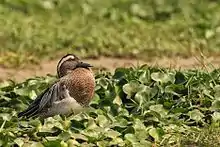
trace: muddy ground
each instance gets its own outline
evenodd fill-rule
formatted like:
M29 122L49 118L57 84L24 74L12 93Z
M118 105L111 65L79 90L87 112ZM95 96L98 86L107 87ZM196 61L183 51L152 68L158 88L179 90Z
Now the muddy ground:
M197 57L183 58L179 57L173 58L156 58L153 60L147 62L145 61L140 61L136 59L127 59L117 58L101 57L98 59L88 59L82 60L91 64L95 67L94 71L100 68L105 68L110 71L113 72L118 67L127 67L145 64L152 66L166 67L169 68L169 67L179 69L201 69L210 70L214 68L219 68L220 62L220 57L218 58L214 57L212 58L202 59ZM37 76L44 76L47 74L56 74L56 66L59 60L60 59L55 59L57 60L49 61L43 61L40 65L24 68L26 69L18 69L6 68L0 67L0 81L4 80L11 79L19 82L32 77Z

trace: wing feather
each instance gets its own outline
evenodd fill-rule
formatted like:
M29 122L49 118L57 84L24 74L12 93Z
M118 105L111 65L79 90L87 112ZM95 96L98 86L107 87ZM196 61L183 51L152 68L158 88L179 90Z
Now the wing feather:
M53 84L55 85L51 85L53 86L49 89L48 90L42 97L40 102L39 105L39 110L42 110L46 105L51 106L52 103L55 98L53 96L54 94L53 93L55 88L57 88L57 85L56 87L57 84Z
M48 88L35 99L26 110L23 111L18 114L18 117L25 117L29 118L37 115L42 111L46 109L52 105L55 101L60 100L63 96L63 92L60 92L60 86L61 88L60 82L57 82L52 85L52 86Z

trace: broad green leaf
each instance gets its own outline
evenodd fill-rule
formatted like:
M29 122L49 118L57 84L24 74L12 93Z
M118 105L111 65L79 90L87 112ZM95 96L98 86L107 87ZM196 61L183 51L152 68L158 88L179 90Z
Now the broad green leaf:
M84 135L82 134L72 133L71 136L72 137L75 139L83 140L84 141L88 141L88 138ZM75 141L74 140L74 142L75 142Z
M212 118L215 122L220 121L220 112L215 112L212 114Z
M118 79L119 79L119 80L123 78L125 74L125 69L123 68L117 68L114 73L113 78Z
M154 72L156 73L152 73L151 76L152 79L157 82L165 83L169 82L174 83L175 81L175 75L171 73L166 73L158 72Z
M114 139L121 135L122 134L118 132L113 130L109 130L106 132L106 136L110 137L110 138Z
M119 105L119 106L122 105L122 102L120 97L118 96L117 95L113 101L113 103Z
M42 143L38 142L33 142L35 143L32 143L30 147L44 147Z
M91 130L99 128L95 121L96 120L90 119L89 118L87 125L86 129L87 127L87 129L91 129ZM98 125L102 125L100 127L105 124L101 123ZM98 122L101 121L99 120L103 118L99 118L98 121Z
M98 123L100 127L104 127L109 125L109 120L103 115L98 115L97 119L97 123Z
M186 82L186 78L182 72L176 72L175 79L175 84L182 84Z
M136 101L137 102L138 102L140 106L145 102L143 101L148 101L149 96L147 92L145 91L140 91L136 93L134 98Z
M154 141L159 141L161 137L160 133L158 132L160 131L155 128L151 128L149 131L149 134L156 140Z
M184 86L182 85L170 84L172 85L169 85L165 87L165 91L166 93L170 93L174 95L180 96L181 95L177 92L182 92L180 91L184 89Z
M188 112L188 114L190 118L190 119L194 120L198 122L198 121L202 120L202 119L204 116L205 115L198 110L199 109L195 109L193 110Z
M103 140L102 141L98 141L97 143L98 147L105 147L109 145L109 141Z
M144 85L140 85L139 88L139 90L135 95L134 99L138 102L140 106L144 103L145 103L149 102L151 98L152 98L157 94L157 90L154 89Z
M58 138L61 140L67 141L67 140L71 138L71 134L68 132L64 132L60 134L59 134Z
M22 147L24 143L25 142L21 139L23 138L17 138L13 141L20 147Z
M104 131L106 131L102 128L97 128L95 129L89 129L85 130L82 132L84 136L85 135L88 139L88 141L95 140L97 140L103 137L104 135Z
M98 94L96 93L95 93L91 102L89 103L92 104L99 104L100 98Z
M130 99L132 95L133 96L139 89L139 83L136 81L133 81L129 82L130 83L124 85L123 87L123 91L127 94Z
M24 88L20 89L22 88L18 89L14 89L14 92L19 95L23 96L27 96L31 98L31 99L35 99L37 95L34 90L29 89L31 88L25 87L27 88Z
M135 133L136 138L141 141L142 140L144 140L148 138L149 136L148 131L144 124L142 120L138 119L135 119L134 125Z
M148 108L151 110L158 113L159 115L163 117L166 116L168 112L166 112L168 111L163 108L163 105L159 104L155 105L152 105Z
M79 146L81 144L74 139L69 139L67 142L67 143L69 147Z
M153 145L154 144L149 141L145 140L141 140L140 143L143 147L152 147Z
M120 146L125 146L125 143L122 138L118 137L116 138L114 138L111 142L110 140L109 145L111 145L114 146L112 145L117 146L115 145Z
M125 139L132 143L132 144L137 142L136 137L135 138L134 134L125 134Z
M11 119L11 115L7 113L0 113L0 116L3 120L8 121Z
M142 123L144 122L139 119L135 119L134 122L134 129L137 130L142 130L146 129L145 125Z
M220 101L218 100L214 100L212 103L212 107L211 105L210 110L215 111L216 110L220 110Z
M44 145L46 147L63 147L61 145L61 141L59 140L53 139L49 139L49 137L46 138L50 140L44 143Z
M97 91L101 89L101 86L96 84L95 89L95 91Z
M142 84L148 84L149 83L151 79L150 78L150 73L147 69L147 71L145 71L140 75L139 80Z

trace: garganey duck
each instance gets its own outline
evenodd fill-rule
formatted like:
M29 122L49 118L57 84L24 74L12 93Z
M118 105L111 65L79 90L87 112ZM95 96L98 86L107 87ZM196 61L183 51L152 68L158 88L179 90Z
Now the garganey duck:
M92 70L90 69L91 65L87 63L82 62L78 57L73 54L67 54L58 62L57 69L58 80L45 90L39 95L37 97L30 105L27 109L19 113L17 117L24 117L28 118L33 117L39 117L44 118L51 117L57 115L68 115L73 113L76 114L82 111L86 107L87 107L92 99L94 94L95 84L95 79Z

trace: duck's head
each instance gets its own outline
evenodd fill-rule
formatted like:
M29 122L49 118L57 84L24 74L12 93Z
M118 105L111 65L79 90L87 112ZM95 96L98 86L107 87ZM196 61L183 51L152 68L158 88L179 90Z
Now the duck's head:
M63 77L64 76L70 72L71 71L77 68L86 68L88 69L93 66L87 63L82 62L76 55L72 54L68 54L64 56L63 56L58 63L57 68L57 73L59 78Z

